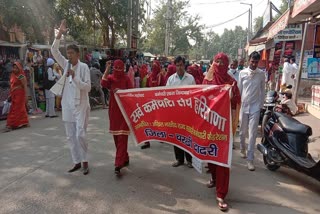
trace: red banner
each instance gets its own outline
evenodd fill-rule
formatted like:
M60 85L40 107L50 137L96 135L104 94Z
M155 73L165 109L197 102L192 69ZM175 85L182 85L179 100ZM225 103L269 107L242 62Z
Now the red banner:
M116 93L116 99L133 135L134 140L138 144L153 140L168 143L177 146L191 154L196 160L214 163L226 167L230 167L232 154L232 145L230 99L230 86L198 85L193 86L175 87L160 87L141 89L119 90Z

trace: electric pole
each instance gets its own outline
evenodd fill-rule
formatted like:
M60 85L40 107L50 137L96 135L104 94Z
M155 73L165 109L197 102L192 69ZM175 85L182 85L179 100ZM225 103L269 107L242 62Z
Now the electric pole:
M165 56L168 56L169 54L170 38L171 27L172 13L172 0L168 0L167 5L166 22L165 40Z
M127 33L127 47L128 49L131 48L131 41L132 37L131 39L132 33L132 0L128 0L128 15L127 19L128 17Z

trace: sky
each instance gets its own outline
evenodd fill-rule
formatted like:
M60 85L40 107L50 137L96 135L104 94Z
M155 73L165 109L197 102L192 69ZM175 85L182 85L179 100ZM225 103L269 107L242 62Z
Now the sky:
M200 24L203 24L207 26L212 26L223 22L231 19L247 11L251 6L240 4L240 2L252 4L253 10L253 21L258 16L262 16L267 6L268 0L190 0L190 6L187 10L190 14L195 15L197 14L201 17ZM233 21L207 30L208 31L211 29L215 32L221 35L225 28L230 29L234 29L238 25L243 27L244 29L248 27L248 12L242 16L238 18ZM270 0L277 8L279 8L282 0ZM154 5L160 2L157 0L152 0L153 4Z

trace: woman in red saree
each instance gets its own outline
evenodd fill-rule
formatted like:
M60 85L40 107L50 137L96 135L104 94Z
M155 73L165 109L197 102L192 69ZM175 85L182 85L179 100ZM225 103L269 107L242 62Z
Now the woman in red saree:
M237 86L237 82L226 72L228 72L229 60L227 55L223 53L219 53L214 57L214 61L207 74L203 81L203 84L209 84L218 85L227 84L232 85L231 110L232 108L232 132L235 133L237 125L238 124L234 124L236 120L236 112L239 107L241 102L241 98L239 90ZM228 192L229 184L230 170L229 168L209 163L208 166L211 173L211 178L208 184L208 188L216 187L216 197L218 204L220 210L225 211L228 209L228 205L224 200Z
M119 89L127 89L134 88L128 76L124 72L124 63L120 60L115 60L113 68L113 74L109 74L110 69L111 65L111 62L107 62L107 67L101 81L101 86L105 88L109 89L110 93L109 110L110 129L109 131L113 136L116 148L115 167L115 174L119 176L120 175L120 169L124 167L129 165L129 156L127 151L128 141L128 136L130 132L126 122L115 99L114 93Z
M152 66L152 70L151 74L147 77L147 87L152 87L165 86L165 78L161 73L161 66L159 61L155 60L154 59ZM150 148L150 142L145 142L144 145L141 146L141 149L145 149Z
M15 62L13 66L12 71L10 78L10 91L11 105L10 110L8 114L7 121L7 126L6 124L7 130L5 131L10 131L10 130L24 127L29 126L29 124L26 106L28 100L27 93L27 80L22 67L20 63L16 62Z

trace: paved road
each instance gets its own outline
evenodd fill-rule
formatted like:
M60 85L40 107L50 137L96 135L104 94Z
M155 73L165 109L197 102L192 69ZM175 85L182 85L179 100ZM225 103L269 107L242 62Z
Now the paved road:
M215 197L215 190L206 188L205 184L210 176L206 174L201 174L184 166L177 168L170 167L174 159L172 147L165 144L153 143L150 149L144 151L134 145L132 140L129 145L130 167L124 170L125 174L121 180L115 177L113 171L114 154L115 150L112 138L107 132L107 114L105 110L96 110L91 113L88 135L90 147L90 161L91 173L86 177L80 172L69 174L65 172L71 167L69 151L67 147L61 118L46 119L42 118L31 119L31 127L7 133L0 133L0 214L25 213L29 214L40 213L89 213L93 214L106 213L145 213L149 214L168 213L184 214L195 213L203 214L216 213L222 213L216 208ZM280 213L289 214L310 213L320 213L320 183L308 177L289 169L281 168L276 172L269 172L263 165L260 154L256 153L256 162L257 168L255 172L249 172L246 168L245 161L239 157L239 150L235 149L233 157L233 165L231 173L230 191L227 199L232 207L228 212L234 214L257 213L261 214ZM5 122L1 120L0 128L4 128ZM308 115L298 118L309 120Z

